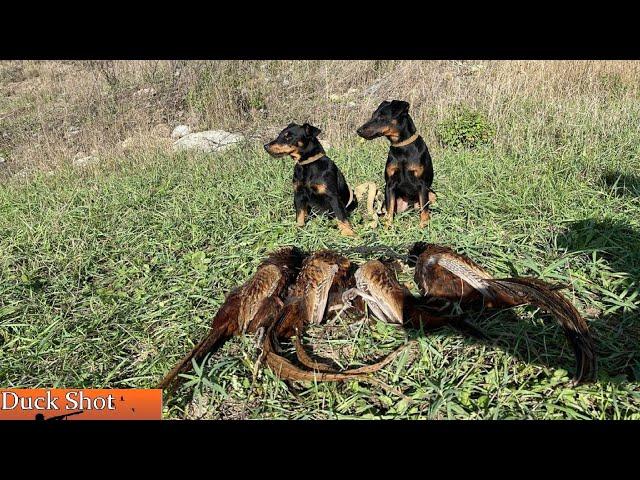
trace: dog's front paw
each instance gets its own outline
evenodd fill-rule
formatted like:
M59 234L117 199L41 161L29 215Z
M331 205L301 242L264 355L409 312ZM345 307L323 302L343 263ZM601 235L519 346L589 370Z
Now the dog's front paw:
M351 237L355 237L356 235L356 233L350 228L346 228L348 229L341 229L341 234L344 236Z
M296 226L298 227L302 227L305 225L305 221L307 216L307 211L304 209L302 209L296 212Z
M356 235L352 228L348 222L341 222L337 224L340 231L340 232L343 236L347 236L352 237Z
M420 216L420 228L425 228L428 224L430 220L430 213L428 212L422 212Z

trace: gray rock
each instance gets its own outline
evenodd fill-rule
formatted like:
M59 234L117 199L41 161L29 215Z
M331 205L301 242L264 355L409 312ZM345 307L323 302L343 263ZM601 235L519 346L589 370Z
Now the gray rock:
M240 134L236 134L219 130L210 130L201 132L191 133L177 140L173 145L174 151L195 150L207 153L212 152L218 152L226 149L243 140L244 136Z
M0 164L2 164L6 162L6 159L2 156L0 156Z
M140 89L134 93L134 97L147 96L155 96L157 92L154 88L150 87L148 88L144 88Z
M171 138L176 139L182 138L183 137L191 133L191 128L187 125L177 125L173 130L171 134Z

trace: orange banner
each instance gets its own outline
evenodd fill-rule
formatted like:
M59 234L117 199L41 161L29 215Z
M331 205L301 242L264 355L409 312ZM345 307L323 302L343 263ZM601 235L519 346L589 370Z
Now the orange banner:
M160 420L162 415L162 390L158 389L0 389L0 420L156 420Z

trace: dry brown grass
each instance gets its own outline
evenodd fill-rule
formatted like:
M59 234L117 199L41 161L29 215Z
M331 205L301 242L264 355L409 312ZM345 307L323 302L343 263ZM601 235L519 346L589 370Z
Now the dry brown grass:
M70 162L79 151L107 157L125 153L131 149L169 145L168 134L175 125L186 122L194 129L219 128L265 139L291 121L316 123L323 131L323 139L335 145L357 140L353 130L365 120L382 99L405 98L421 131L433 142L434 126L447 116L453 106L462 104L485 113L497 129L496 144L517 152L533 142L552 143L569 136L583 135L586 149L619 129L638 128L632 121L639 107L640 61L185 61L107 61L93 62L67 61L0 62L0 154L7 158L4 170L14 173L34 169L50 169Z

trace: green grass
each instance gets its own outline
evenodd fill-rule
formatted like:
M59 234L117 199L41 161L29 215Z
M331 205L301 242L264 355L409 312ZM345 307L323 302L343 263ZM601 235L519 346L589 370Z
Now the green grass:
M368 230L362 204L352 219L359 238L346 240L325 217L312 219L303 230L295 227L290 181L292 161L269 159L260 148L244 147L218 156L149 154L127 159L115 159L102 170L91 172L62 171L0 186L0 385L11 387L152 387L204 333L226 293L249 277L265 254L285 244L309 249L384 245L402 248L418 239L447 244L477 260L497 276L531 275L572 285L566 293L590 322L599 355L599 378L596 383L570 389L567 383L575 365L571 350L554 320L529 307L477 319L477 324L497 342L486 346L446 328L425 336L376 322L342 318L321 337L322 326L309 332L319 351L353 365L389 351L413 336L418 344L375 376L404 392L405 398L364 383L284 385L266 366L252 385L251 369L257 353L251 338L234 338L226 344L166 406L166 418L640 418L640 298L640 170L637 158L640 143L633 132L604 132L596 148L576 137L570 145L530 145L513 152L492 146L469 150L432 149L439 199L429 228L420 230L416 213L401 214L390 229ZM386 145L380 140L329 152L352 185L373 179L381 186ZM408 268L401 280L412 282ZM350 255L358 263L363 255Z

